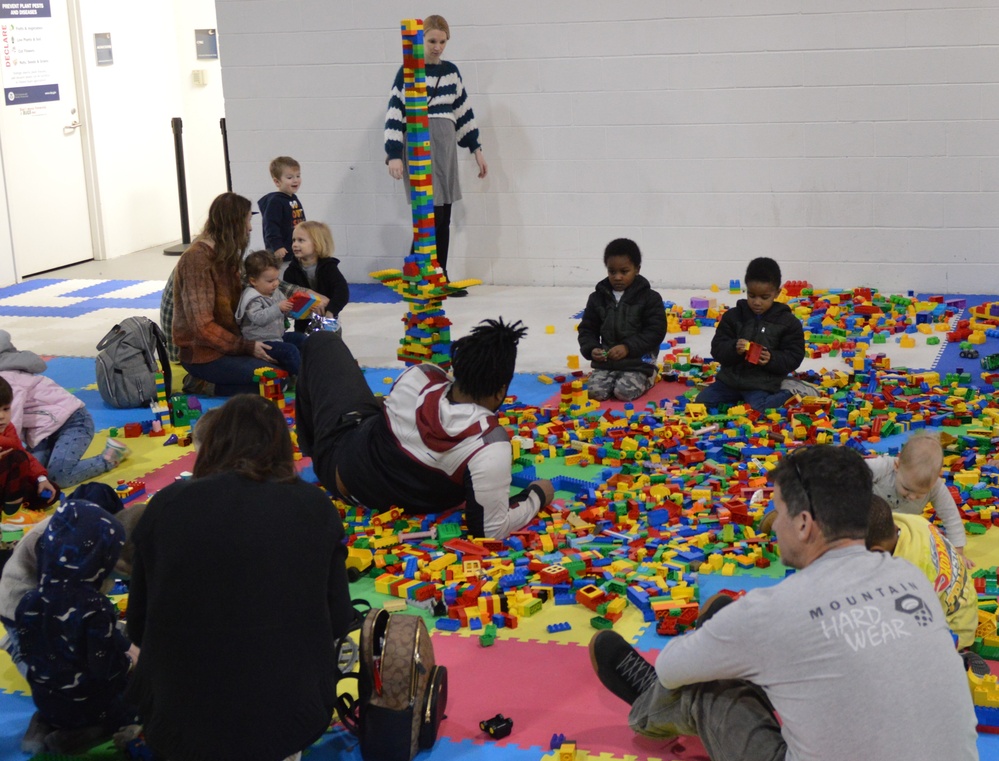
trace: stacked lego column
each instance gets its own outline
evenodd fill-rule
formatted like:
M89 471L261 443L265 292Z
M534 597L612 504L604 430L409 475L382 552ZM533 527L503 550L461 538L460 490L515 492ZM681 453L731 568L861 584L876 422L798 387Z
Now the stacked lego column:
M400 295L409 306L404 321L406 327L397 356L408 364L431 362L447 368L450 363L450 323L443 310L442 303L448 292L447 282L437 261L434 214L431 155L423 40L423 24L421 19L402 20L403 60L406 115L406 144L413 224L413 252L406 257L403 270L383 270L370 274Z

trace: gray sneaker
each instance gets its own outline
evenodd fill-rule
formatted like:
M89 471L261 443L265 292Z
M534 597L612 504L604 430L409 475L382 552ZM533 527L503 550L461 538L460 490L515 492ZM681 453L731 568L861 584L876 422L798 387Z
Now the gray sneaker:
M821 395L821 391L820 387L796 378L788 377L783 380L781 384L781 390L789 391L801 397L812 397Z

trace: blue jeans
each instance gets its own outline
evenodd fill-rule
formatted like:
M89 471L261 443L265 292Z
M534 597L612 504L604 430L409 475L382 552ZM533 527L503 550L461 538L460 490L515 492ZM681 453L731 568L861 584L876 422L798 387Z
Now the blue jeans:
M244 355L224 355L208 363L182 363L183 368L194 377L214 384L216 396L231 396L243 393L255 394L259 393L259 384L253 373L258 369L271 366L271 363Z
M301 347L307 337L306 333L298 333L290 332L284 334L282 341L269 340L263 343L268 347L267 352L273 359L278 368L284 370L293 376L298 376L301 362Z
M81 459L93 439L95 430L93 419L86 408L80 408L72 413L63 425L54 433L29 450L42 465L46 467L50 480L63 489L97 477L111 470L111 464L100 455Z
M746 390L735 389L725 384L716 378L713 383L699 393L694 402L711 407L716 407L722 404L735 404L744 402L757 411L780 408L793 394L785 389L774 392L756 389Z
M0 641L0 647L8 652L12 661L18 672L26 679L28 667L22 656L19 639L16 633L14 622L4 619L0 623L2 623L5 630L5 635Z

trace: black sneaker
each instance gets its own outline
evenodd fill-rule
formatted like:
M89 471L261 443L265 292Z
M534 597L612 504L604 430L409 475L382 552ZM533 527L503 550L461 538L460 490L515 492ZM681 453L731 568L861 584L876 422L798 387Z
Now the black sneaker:
M46 735L53 731L52 727L46 723L39 712L35 712L30 719L28 727L21 741L21 748L22 752L36 755L44 752L46 749L45 741Z
M611 630L601 630L594 635L589 644L590 659L595 672L603 685L618 697L630 704L634 703L638 696L655 683L657 675L653 666L619 634Z
M992 672L986 660L976 653L969 650L964 650L959 653L963 659L965 671L970 670L973 674L979 677L983 677L988 675Z
M695 624L695 628L699 628L719 610L735 600L723 591L711 596L703 605L699 607L699 612Z

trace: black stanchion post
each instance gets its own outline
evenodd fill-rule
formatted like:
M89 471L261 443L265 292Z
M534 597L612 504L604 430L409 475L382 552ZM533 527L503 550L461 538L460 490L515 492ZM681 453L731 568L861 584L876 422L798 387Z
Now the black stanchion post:
M228 147L226 120L224 116L220 120L220 127L222 135L224 159L227 190L232 193L232 183L230 163Z
M171 121L174 138L174 143L178 188L178 192L182 237L182 243L164 249L164 255L181 255L189 245L191 240L189 221L183 146L183 125L181 117L174 117Z

